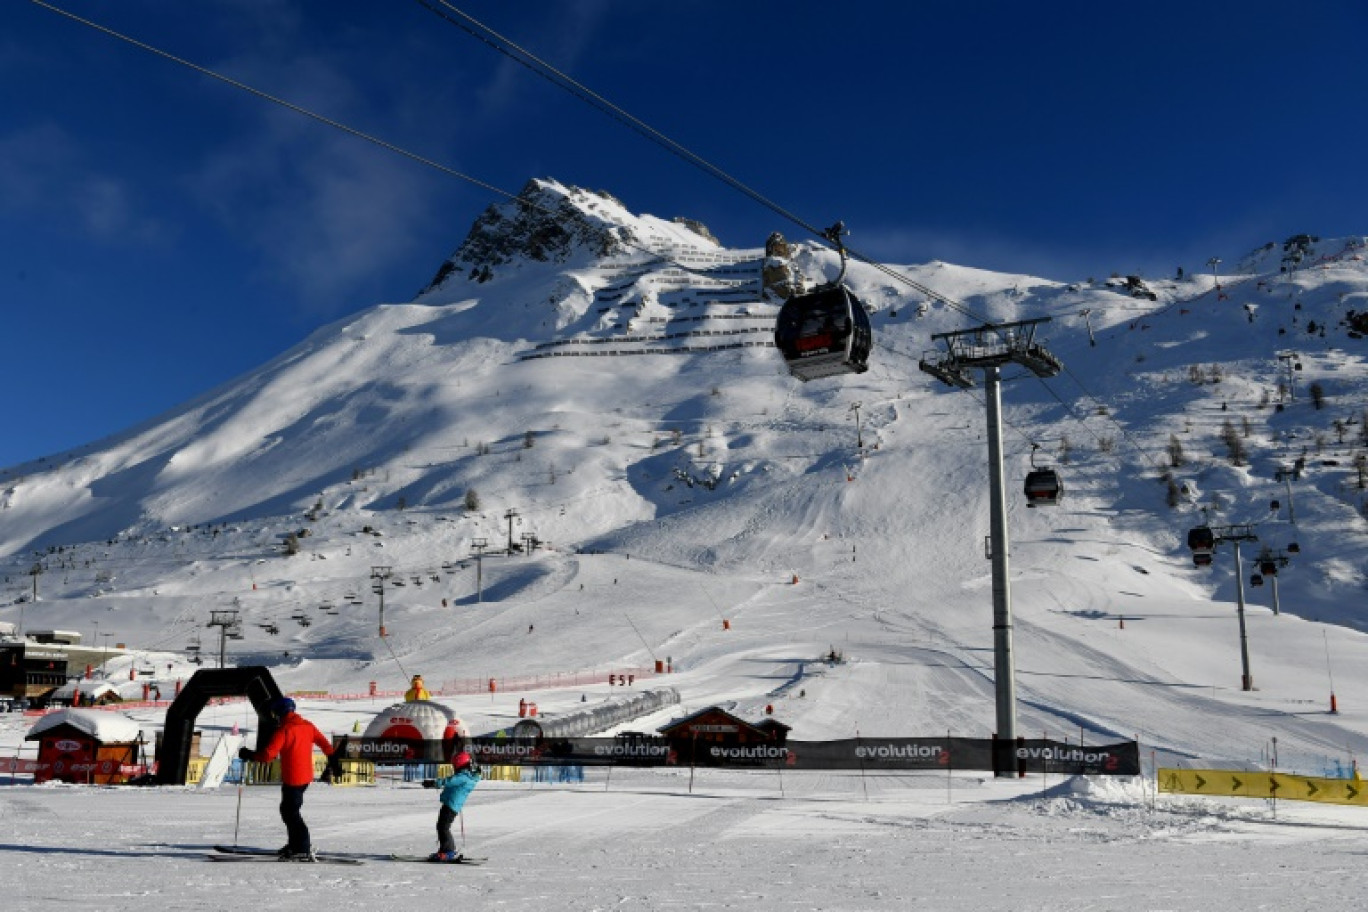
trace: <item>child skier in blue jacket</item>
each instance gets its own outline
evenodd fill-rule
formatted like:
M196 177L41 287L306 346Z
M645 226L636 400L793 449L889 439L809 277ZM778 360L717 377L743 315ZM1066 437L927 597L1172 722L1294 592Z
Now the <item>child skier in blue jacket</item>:
M460 860L451 831L452 824L464 805L468 796L480 779L480 774L469 754L463 750L452 758L453 775L428 781L432 787L441 789L440 797L441 803L436 828L439 841L439 850L427 859L434 862L451 862Z

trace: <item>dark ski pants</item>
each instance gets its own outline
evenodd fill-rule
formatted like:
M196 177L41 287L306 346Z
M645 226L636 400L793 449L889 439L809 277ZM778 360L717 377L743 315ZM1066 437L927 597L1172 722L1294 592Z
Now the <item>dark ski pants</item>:
M439 851L443 852L454 853L456 848L451 829L453 823L459 813L444 804L440 808L436 826L439 843Z
M280 814L288 835L288 847L295 852L307 852L311 847L310 833L301 813L305 793L308 784L298 786L282 785L281 792Z

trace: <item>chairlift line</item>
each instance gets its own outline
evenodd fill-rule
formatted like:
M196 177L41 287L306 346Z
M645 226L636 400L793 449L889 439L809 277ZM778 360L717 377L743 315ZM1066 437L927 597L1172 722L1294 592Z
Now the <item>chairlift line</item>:
M540 212L554 219L564 218L564 214L539 206L508 191L335 120L236 80L42 0L29 0L38 6L155 55L387 150L488 191L515 203ZM656 134L673 151L772 211L818 237L829 239L825 233L764 197L720 169L603 99L602 104L621 114L615 114L646 135ZM900 283L978 322L986 324L990 321L959 302L917 282L906 275L851 248L839 247L843 257L848 256L864 263ZM641 244L618 236L585 220L584 225L595 231L609 234L618 242L685 270L691 268ZM447 18L424 0L416 0L422 5Z
M600 95L445 0L435 1L465 22L460 22L427 0L414 0L421 6L539 76L627 126L634 131L819 239L832 240L828 232L820 229L747 185L727 172ZM985 317L977 314L960 302L927 287L892 268L854 250L832 243L844 258L847 254L920 293L980 323L991 322Z
M523 207L537 211L557 221L564 219L565 214L538 205L511 192L338 121L197 64L86 18L82 17L42 0L29 0L36 5L159 57L187 68L330 127L485 190ZM581 224L594 232L608 235L617 242L681 269L690 270L688 266L633 240L619 236L585 219Z
M858 260L918 292L986 325L991 323L957 301L917 282L908 276L847 247L828 231L822 232L677 143L444 1L438 1L482 30L504 42L526 58L521 60L486 38L459 24L424 0L417 2L547 79L553 74L561 81L557 83L740 192L807 231L832 242L841 256L843 276L848 256ZM816 335L804 338L801 327L785 336L790 348L784 348L776 331L776 338L792 374L804 380L867 370L867 359L873 340L867 311L848 289L842 285L789 300L797 313L805 303L813 310L837 311L844 302L847 326L824 347ZM337 121L191 62L41 0L29 0L36 5L153 54L417 162L555 218L563 217L505 190ZM673 261L645 246L614 236L618 241L669 263ZM1059 371L1055 364L1026 365L1040 376L1039 367ZM797 341L803 338L809 347L799 351ZM1130 435L1117 424L1124 438ZM816 295L826 293L825 302ZM527 63L533 60L542 70Z

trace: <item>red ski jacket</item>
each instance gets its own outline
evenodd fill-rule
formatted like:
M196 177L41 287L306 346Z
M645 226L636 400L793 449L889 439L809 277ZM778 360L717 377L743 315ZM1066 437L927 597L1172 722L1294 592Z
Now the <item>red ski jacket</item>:
M310 784L314 778L312 753L314 745L318 745L325 755L332 756L334 748L325 735L315 726L297 713L290 713L281 722L280 726L265 747L257 752L255 758L258 762L269 763L280 755L282 768L282 781L285 785L301 786Z

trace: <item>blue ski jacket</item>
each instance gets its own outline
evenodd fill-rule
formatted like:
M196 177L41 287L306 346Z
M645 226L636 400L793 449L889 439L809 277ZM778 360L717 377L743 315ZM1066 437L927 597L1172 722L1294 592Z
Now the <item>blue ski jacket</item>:
M468 768L464 768L451 776L436 778L435 783L440 790L440 801L453 811L459 813L463 807L467 798L480 779L479 774L472 771Z

